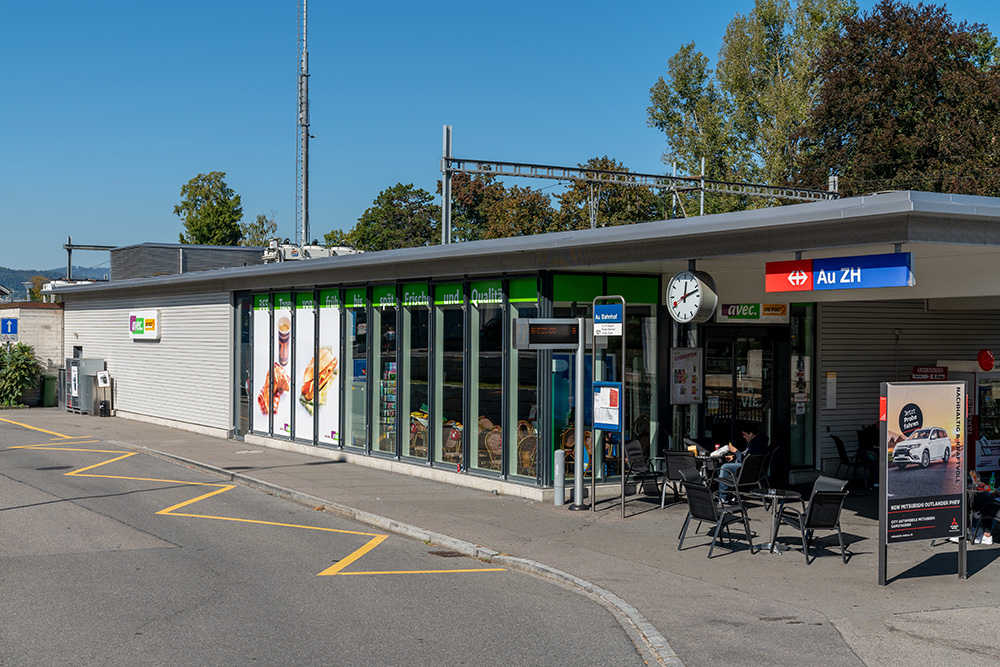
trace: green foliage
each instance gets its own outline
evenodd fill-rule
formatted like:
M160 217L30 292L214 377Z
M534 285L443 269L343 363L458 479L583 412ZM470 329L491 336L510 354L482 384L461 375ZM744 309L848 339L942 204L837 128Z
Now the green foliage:
M422 189L416 189L412 184L404 185L400 183L380 193L359 219L354 228L340 238L347 241L346 245L365 251L377 251L440 243L440 207L434 203L434 197ZM324 236L328 243L335 238L335 231Z
M841 192L848 195L888 189L912 189L997 196L1000 192L1000 161L995 144L1000 126L1000 72L997 67L996 40L983 25L955 24L944 7L903 5L893 0L882 0L869 14L844 21L845 36L827 45L816 63L823 85L805 133L809 149L802 161L802 182L814 186L824 184L828 173L838 174Z
M241 235L239 245L247 247L266 247L269 241L277 236L277 224L272 213L270 218L264 214L258 214L256 218L253 222L244 222L240 223Z
M31 346L19 342L15 344L8 344L0 347L0 405L7 406L18 406L22 395L37 383L41 371L41 367Z
M349 245L348 237L348 233L343 230L332 230L324 235L324 242L327 247L344 246Z
M596 226L601 227L662 219L666 216L662 201L655 192L645 187L608 183L591 184L582 182L573 182L564 193L554 197L559 201L558 221L560 229L590 229L590 203L592 198L596 205ZM578 166L582 169L593 169L596 177L605 171L628 172L627 167L607 156L594 158Z
M556 230L556 215L551 205L550 198L537 189L515 186L508 188L491 175L472 175L460 173L454 175L452 181L452 239L458 242L539 234Z
M31 282L31 286L28 291L29 302L42 302L42 295L41 290L47 282L50 282L50 279L42 275L36 275L31 277L30 282Z
M174 207L174 214L180 217L187 232L180 234L180 243L235 246L239 244L242 233L240 223L243 214L240 197L224 182L225 172L211 172L207 174L199 174L181 188L182 202Z
M676 162L681 175L701 174L701 158L705 158L705 176L711 179L783 185L793 181L802 141L798 133L818 95L819 83L812 61L823 42L838 34L841 17L856 13L854 0L799 0L794 6L787 0L756 0L749 16L738 15L729 23L720 52L717 71L711 71L707 57L690 42L668 60L667 77L661 77L651 89L647 116L649 125L664 132L668 143L663 159L667 165ZM709 195L706 202L706 212L739 210L765 204L759 201L733 195ZM698 202L681 197L681 204L688 210Z

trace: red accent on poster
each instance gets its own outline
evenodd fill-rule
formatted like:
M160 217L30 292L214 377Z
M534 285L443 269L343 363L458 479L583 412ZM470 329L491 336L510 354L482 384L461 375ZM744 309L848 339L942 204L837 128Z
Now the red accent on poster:
M887 401L886 397L880 397L879 414L879 422L887 422Z

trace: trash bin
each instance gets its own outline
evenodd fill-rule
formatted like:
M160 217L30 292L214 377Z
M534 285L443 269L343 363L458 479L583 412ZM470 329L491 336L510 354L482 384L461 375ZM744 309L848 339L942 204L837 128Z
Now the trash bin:
M42 403L43 407L53 407L57 405L57 376L44 375L42 379Z

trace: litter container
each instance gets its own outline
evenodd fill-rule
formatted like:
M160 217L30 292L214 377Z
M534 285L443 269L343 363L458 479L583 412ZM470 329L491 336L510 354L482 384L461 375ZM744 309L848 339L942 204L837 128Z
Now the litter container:
M42 403L43 407L53 407L57 405L57 376L44 375L42 379Z
M99 417L110 417L110 402L106 400L99 401Z

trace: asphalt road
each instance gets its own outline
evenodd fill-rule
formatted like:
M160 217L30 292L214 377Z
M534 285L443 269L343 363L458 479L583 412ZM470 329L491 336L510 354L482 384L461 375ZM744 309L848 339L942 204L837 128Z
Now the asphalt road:
M566 664L645 665L617 618L599 604L547 582L395 536L388 536L342 518L221 481L203 473L86 438L65 439L0 423L0 590L4 591L0 625L0 665L266 664L271 665L555 665Z

